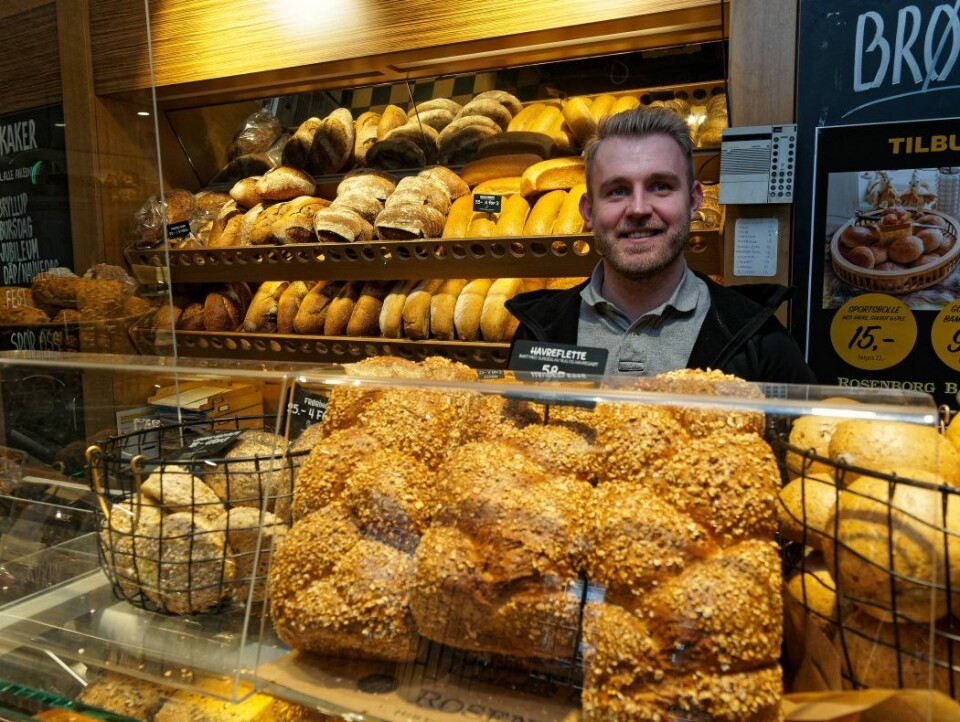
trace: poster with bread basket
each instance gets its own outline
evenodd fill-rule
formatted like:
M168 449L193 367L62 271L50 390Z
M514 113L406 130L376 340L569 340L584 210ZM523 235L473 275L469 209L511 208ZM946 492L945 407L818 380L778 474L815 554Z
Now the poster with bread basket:
M916 122L818 128L816 138L816 171L810 255L813 265L809 281L808 330L808 360L820 382L863 388L907 388L931 393L940 402L956 406L960 371L960 120L945 119Z

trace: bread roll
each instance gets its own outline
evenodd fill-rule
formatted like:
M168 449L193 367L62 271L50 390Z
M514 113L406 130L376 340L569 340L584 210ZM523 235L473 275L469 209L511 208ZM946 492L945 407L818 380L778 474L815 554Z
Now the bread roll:
M523 280L516 278L504 278L495 280L485 297L481 314L481 331L484 342L499 342L503 340L509 319L513 315L504 307L506 302L518 294L523 292Z
M294 332L299 334L320 335L324 333L325 318L329 308L329 304L342 288L343 282L337 281L318 281L311 289L303 299L294 319L293 328Z
M306 168L316 132L321 123L321 118L311 117L303 122L285 144L282 153L282 165L302 169Z
M843 245L850 249L862 246L867 246L877 241L877 236L875 228L871 226L861 226L851 225L844 229L840 236L840 240Z
M429 338L430 334L430 313L432 297L444 283L443 279L421 280L407 297L402 310L403 327L405 336L410 339L421 340Z
M560 211L568 195L564 190L555 190L541 196L530 212L523 230L523 235L549 235L552 231L553 226Z
M333 206L319 210L314 217L314 228L318 238L322 242L342 242L346 243L368 241L373 238L373 228L358 212L342 205L335 208Z
M366 281L362 287L360 293L345 329L347 336L376 336L380 335L379 319L384 300L392 283L388 281Z
M288 281L268 281L262 283L254 296L243 322L243 331L251 333L274 333L277 329L277 320L279 299L290 284Z
M551 157L554 146L554 140L547 134L513 130L482 140L477 149L477 158L483 158L502 155L531 154L536 155L542 159Z
M381 118L381 114L371 111L367 111L360 114L354 123L355 137L352 160L354 167L365 166L367 152L378 139L378 125Z
M838 424L846 420L844 417L834 416L809 415L797 418L793 422L788 439L789 444L801 450L801 454L788 450L785 460L786 465L791 475L812 474L819 473L832 474L835 467L829 463L817 461L803 454L810 451L814 455L829 459L829 444ZM833 403L854 404L855 400L843 398L831 398L824 401Z
M822 550L826 546L825 537L833 534L833 527L828 523L835 510L839 496L839 491L832 477L826 473L810 473L805 477L799 477L787 484L780 492L779 515L782 535L786 538Z
M457 338L462 341L475 341L480 339L480 324L484 301L489 290L493 283L493 279L473 279L466 284L457 298L454 311L454 322Z
M590 108L591 113L595 121L598 122L603 118L610 114L611 109L616 102L616 98L612 95L608 94L602 94L594 97L591 103Z
M235 183L229 192L230 197L238 204L243 207L248 209L262 202L263 200L257 191L257 184L263 176L253 176L239 180Z
M256 185L256 192L263 201L282 201L291 200L299 196L314 196L316 188L312 178L305 172L296 168L279 166L264 173Z
M494 237L496 234L496 225L493 220L482 216L474 219L470 224L467 230L466 234L468 238L481 238Z
M358 281L349 281L343 285L336 297L331 302L325 318L323 334L327 336L339 336L345 333L362 288L362 283Z
M569 189L581 183L585 183L585 168L583 162L580 158L557 158L539 162L532 165L525 170L521 178L521 193L526 196L541 192L559 189Z
M293 281L282 293L278 301L277 324L277 332L281 334L290 334L295 332L294 323L304 299L312 288L315 282L301 281Z
M385 338L401 338L403 334L403 309L409 294L419 283L414 280L406 280L396 282L385 298L380 314L379 323L381 335Z
M584 97L575 97L570 99L564 104L562 115L578 142L583 146L596 134L597 122L591 111L591 99Z
M520 154L516 155L501 155L477 160L465 165L460 174L462 178L471 188L491 179L513 176L521 176L526 169L542 160L539 156L531 154Z
M482 182L473 189L474 195L485 194L490 194L507 196L509 195L520 194L521 176L514 176L512 177L496 178Z
M584 232L584 220L580 212L579 206L581 197L586 191L586 184L582 183L575 186L569 191L560 208L551 231L552 235L578 234Z
M522 235L527 218L530 212L530 203L522 196L518 194L509 197L503 201L500 215L495 225L494 236L518 236Z
M544 103L533 103L524 107L520 112L515 114L508 126L507 131L511 132L518 131L516 132L529 131L529 127L533 120L546 106Z
M432 337L441 340L454 340L455 334L454 316L457 299L467 283L467 279L446 279L431 298L430 305L430 332Z
M394 129L404 125L407 121L407 115L402 109L395 105L388 105L384 110L378 123L377 132L377 139L381 140L385 139L388 133Z

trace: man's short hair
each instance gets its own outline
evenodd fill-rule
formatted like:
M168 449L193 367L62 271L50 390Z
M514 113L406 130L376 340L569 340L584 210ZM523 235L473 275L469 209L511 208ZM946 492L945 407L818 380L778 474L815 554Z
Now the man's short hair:
M606 116L599 121L596 134L587 143L583 152L586 167L587 187L590 188L590 175L600 146L606 138L619 137L640 139L653 135L666 135L673 139L680 148L686 161L688 172L688 188L692 190L694 177L692 152L693 144L688 124L672 111L662 108L650 108L640 107L634 109Z

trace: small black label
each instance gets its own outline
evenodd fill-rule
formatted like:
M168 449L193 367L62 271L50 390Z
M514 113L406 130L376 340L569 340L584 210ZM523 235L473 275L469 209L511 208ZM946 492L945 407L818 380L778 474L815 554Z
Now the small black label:
M296 438L308 427L323 420L328 401L326 397L310 393L300 386L294 391L293 398L288 405L289 421L289 435L291 439Z
M482 380L495 379L503 379L505 376L504 371L500 369L477 369L478 379Z
M242 430L232 430L205 435L195 439L179 450L175 457L179 460L191 460L215 457L222 457L226 449L230 447L242 432Z
M473 208L474 212L489 213L497 213L501 212L502 202L502 196L497 194L473 194Z
M189 221L184 221L176 223L167 224L167 239L181 238L190 235L191 230Z
M607 349L555 343L544 343L527 340L519 340L514 343L509 364L509 368L517 372L517 378L535 380L580 379L604 374L608 354Z

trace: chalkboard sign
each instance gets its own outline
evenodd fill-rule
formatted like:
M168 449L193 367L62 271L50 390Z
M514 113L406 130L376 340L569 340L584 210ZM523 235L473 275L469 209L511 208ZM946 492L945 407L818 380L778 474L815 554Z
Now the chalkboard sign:
M2 286L28 286L35 274L57 266L74 267L70 222L63 111L62 106L51 107L0 116L0 267L2 271Z
M296 438L308 427L323 420L327 406L327 397L309 392L302 385L295 389L292 398L287 408L289 417L289 437L291 441Z
M200 459L223 457L228 448L232 446L243 430L231 430L204 435L194 439L170 457L178 461L185 462Z
M539 380L560 379L581 379L604 374L608 351L602 348L587 347L556 343L544 343L526 340L514 342L508 367L517 372L517 378Z
M502 196L495 194L475 194L473 197L473 208L474 212L489 213L497 213L501 212L502 202Z

